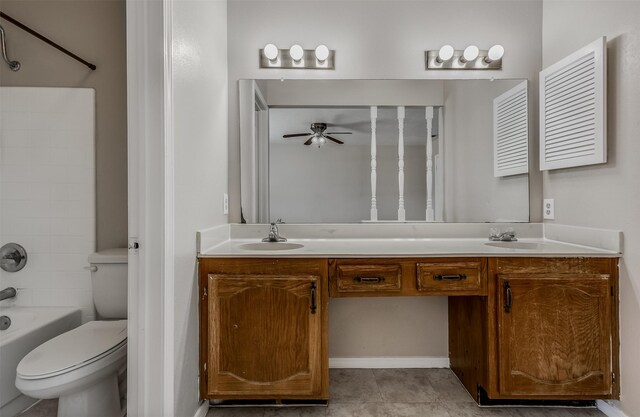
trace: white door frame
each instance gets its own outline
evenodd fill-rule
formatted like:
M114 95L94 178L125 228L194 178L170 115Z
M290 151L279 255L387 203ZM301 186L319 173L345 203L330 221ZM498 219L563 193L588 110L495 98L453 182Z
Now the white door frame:
M127 413L129 417L172 416L174 411L173 304L173 226L173 155L171 81L171 0L126 0L127 26L127 94L128 118L128 224L130 248L137 241L139 249L130 249L128 289L128 354Z

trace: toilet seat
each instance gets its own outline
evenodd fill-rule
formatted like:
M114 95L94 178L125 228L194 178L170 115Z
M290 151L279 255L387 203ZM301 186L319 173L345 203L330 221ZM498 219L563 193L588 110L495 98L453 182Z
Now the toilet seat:
M126 349L121 349L127 342L127 320L117 321L92 321L54 338L39 346L24 357L17 367L17 377L24 380L44 379L67 373L80 368L87 366L121 350L126 354Z

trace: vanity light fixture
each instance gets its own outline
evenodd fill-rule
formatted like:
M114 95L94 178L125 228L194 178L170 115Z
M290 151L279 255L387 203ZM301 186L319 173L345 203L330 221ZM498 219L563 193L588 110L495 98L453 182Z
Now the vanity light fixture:
M502 58L504 54L504 47L501 45L493 45L488 51L487 55L484 60L485 62L489 64L494 61L502 59Z
M444 45L438 50L430 50L425 52L425 62L427 70L435 69L476 70L498 70L502 69L502 58L504 54L504 48L500 45L494 45L488 50L481 50L475 45L469 45L463 50L456 50L450 45Z
M315 54L316 58L319 62L320 63L324 63L327 59L329 56L330 52L327 46L322 44L318 46L315 50Z
M264 57L272 63L274 64L277 62L278 54L279 56L279 51L276 45L270 43L270 44L265 45L263 52Z
M443 45L439 50L436 57L436 61L441 64L450 60L453 56L455 51L453 47L450 45Z
M463 54L460 58L461 63L466 63L470 61L473 61L477 59L479 55L479 49L478 47L474 45L470 45L464 49Z
M320 45L313 49L304 49L300 44L295 44L287 49L280 49L273 44L268 44L260 51L259 68L296 69L335 69L335 51L330 49L325 45Z
M289 50L289 54L292 60L296 63L300 63L304 56L304 52L303 47L298 44L294 44Z

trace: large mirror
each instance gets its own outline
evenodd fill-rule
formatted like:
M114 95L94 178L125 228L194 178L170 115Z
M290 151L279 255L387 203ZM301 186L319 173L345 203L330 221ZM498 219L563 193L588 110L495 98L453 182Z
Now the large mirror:
M529 222L528 155L529 119L527 80L242 80L239 85L241 160L241 205L243 222L264 223L280 219L288 223L425 222Z

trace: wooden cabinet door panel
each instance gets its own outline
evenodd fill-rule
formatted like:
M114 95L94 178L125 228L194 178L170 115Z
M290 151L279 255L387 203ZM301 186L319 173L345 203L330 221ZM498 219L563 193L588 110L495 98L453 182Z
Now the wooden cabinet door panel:
M255 393L262 395L311 395L321 392L321 304L320 276L209 275L209 342L210 346L208 380L209 394L244 395Z
M588 274L573 275L527 274L498 275L499 281L499 385L501 395L543 395L548 397L573 395L580 396L592 396L607 395L611 393L611 305L609 276Z

